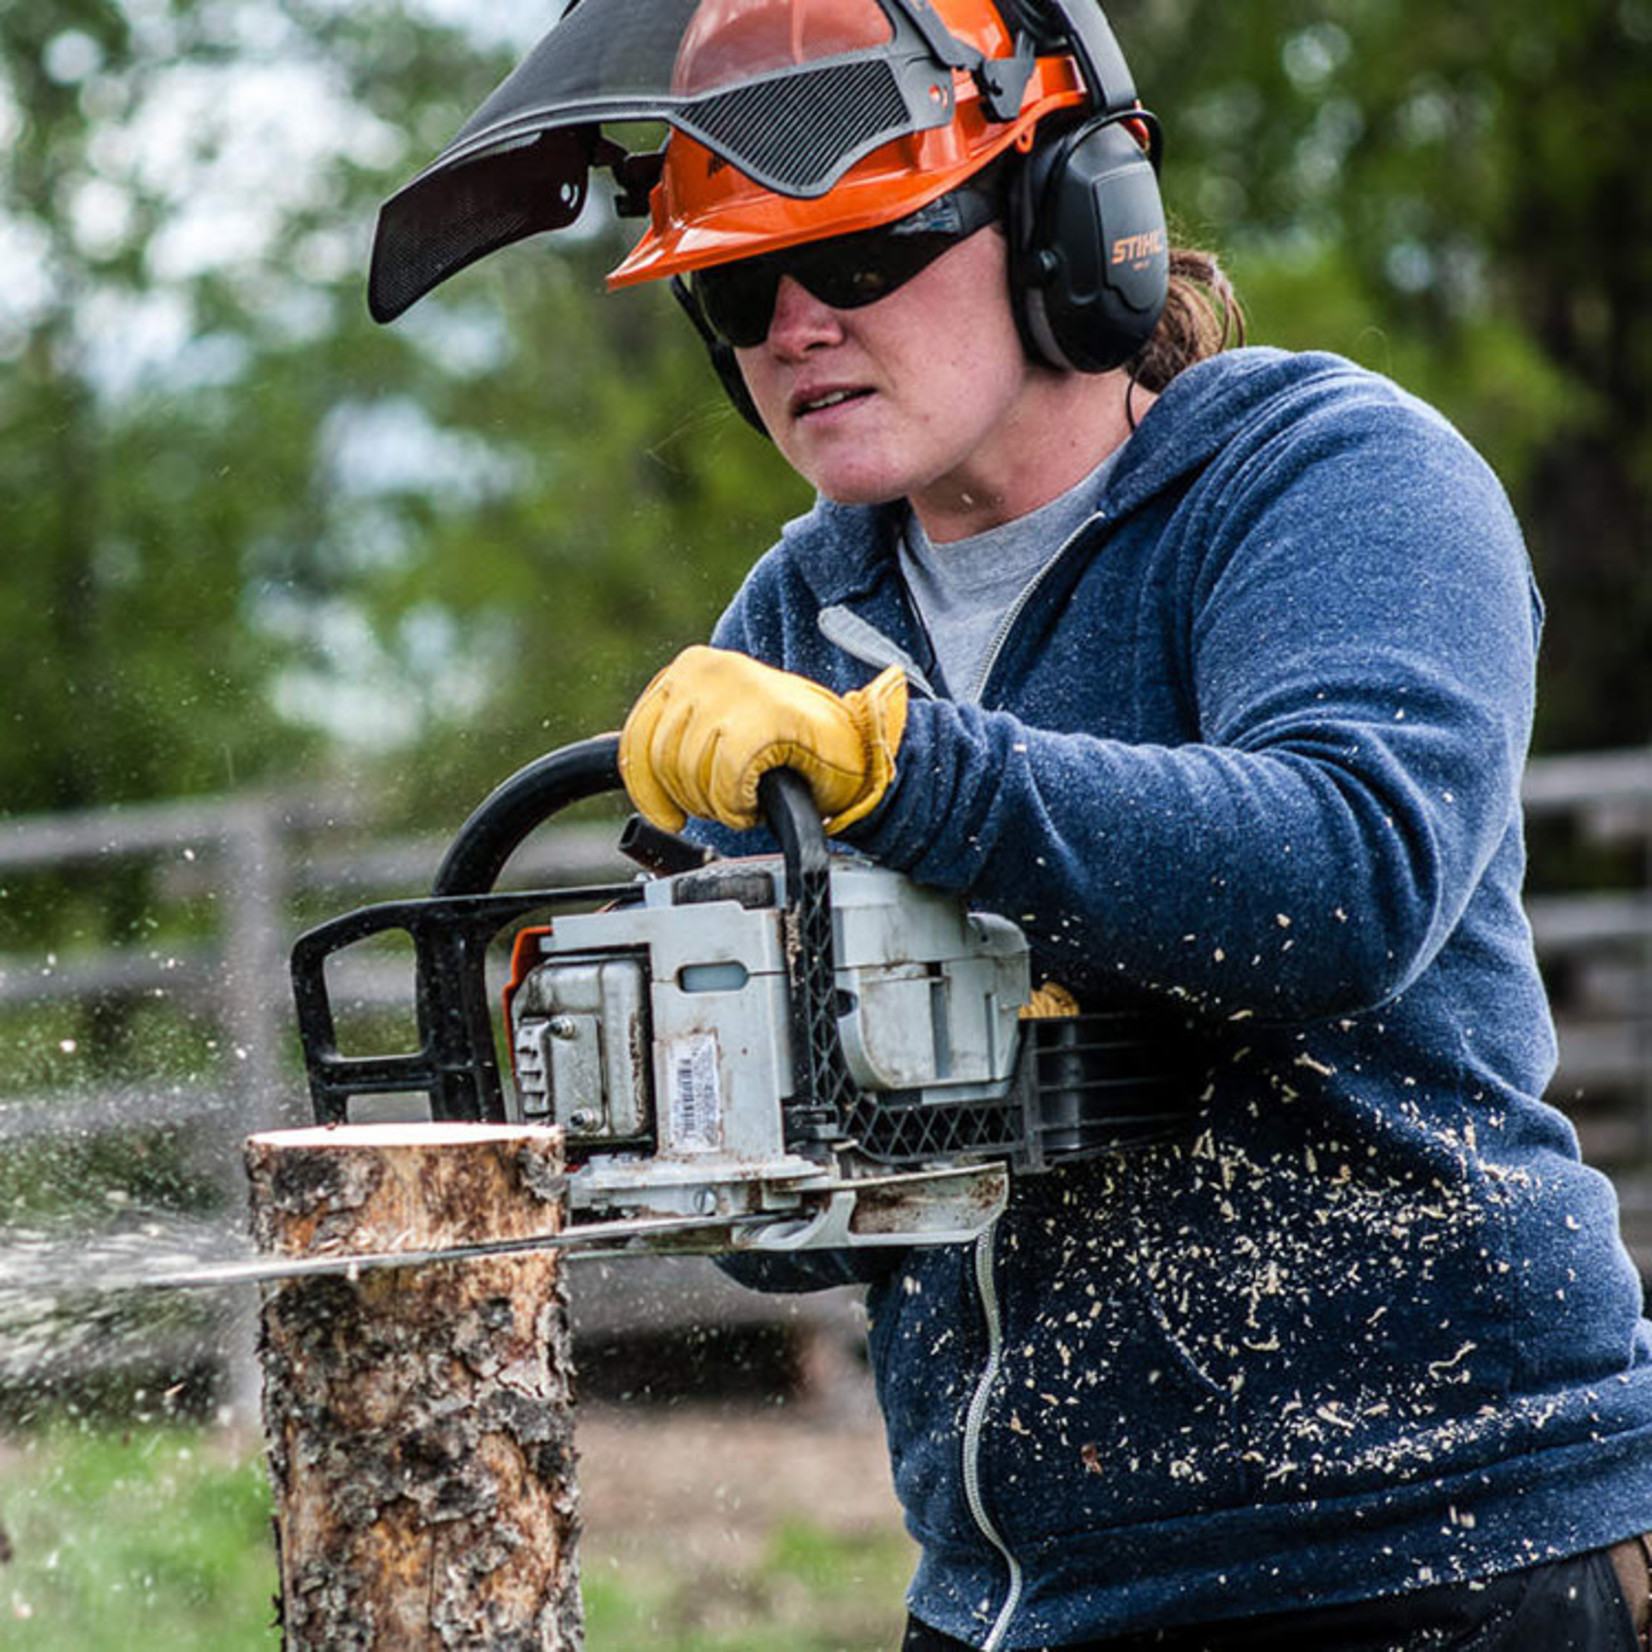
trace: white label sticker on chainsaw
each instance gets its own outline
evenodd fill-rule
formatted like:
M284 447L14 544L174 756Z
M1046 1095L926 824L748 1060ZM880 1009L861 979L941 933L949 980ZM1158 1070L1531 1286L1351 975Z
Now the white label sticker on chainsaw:
M717 1039L712 1033L690 1035L670 1041L667 1051L668 1103L672 1144L676 1150L715 1150L721 1146L722 1128Z

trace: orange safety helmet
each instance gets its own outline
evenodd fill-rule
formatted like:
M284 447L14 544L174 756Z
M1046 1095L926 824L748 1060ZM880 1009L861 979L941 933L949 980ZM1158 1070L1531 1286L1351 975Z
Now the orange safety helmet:
M784 192L752 176L682 129L673 131L665 145L662 175L649 197L650 225L637 246L607 278L612 289L896 222L953 189L1011 147L1027 152L1040 122L1060 110L1083 108L1090 100L1077 62L1067 54L1039 58L1006 25L990 0L940 0L936 10L956 63L932 62L927 95L939 120L884 141L850 164L824 191ZM876 0L701 0L674 64L674 84L689 96L779 67L802 72L830 55L877 50L892 38L891 20Z

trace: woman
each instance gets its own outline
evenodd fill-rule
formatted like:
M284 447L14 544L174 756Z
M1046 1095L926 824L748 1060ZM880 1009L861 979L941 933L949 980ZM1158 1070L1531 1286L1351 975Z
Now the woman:
M870 1279L871 1347L901 1501L921 1550L907 1648L1628 1648L1645 1644L1652 1512L1652 1343L1606 1181L1580 1164L1570 1126L1542 1101L1554 1037L1521 909L1520 773L1529 733L1540 612L1516 522L1492 473L1442 419L1391 384L1332 357L1222 348L1230 306L1214 265L1166 252L1152 179L1157 140L1099 13L943 3L938 37L919 8L761 2L698 7L648 108L674 122L644 239L613 281L673 276L731 394L821 497L755 567L706 647L685 651L641 695L621 738L628 789L645 814L739 848L766 767L804 771L833 833L869 857L1018 921L1040 978L1086 1006L1173 1004L1196 1015L1214 1056L1180 1142L1097 1158L1017 1183L1005 1216L977 1243L888 1257ZM782 127L834 130L837 68L881 64L902 87L928 51L943 119L871 136L826 167L711 127L709 97L821 98ZM831 1261L758 1281L794 1288L850 1276ZM505 131L514 106L504 90L467 132Z

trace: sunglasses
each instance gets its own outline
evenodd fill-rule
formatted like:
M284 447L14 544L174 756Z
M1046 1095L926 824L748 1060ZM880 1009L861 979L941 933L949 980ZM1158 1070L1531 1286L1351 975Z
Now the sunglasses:
M781 280L789 276L817 300L837 310L869 306L899 289L951 248L1002 216L999 195L969 186L943 196L893 224L700 270L690 278L690 291L704 321L718 338L740 349L760 345L769 333Z

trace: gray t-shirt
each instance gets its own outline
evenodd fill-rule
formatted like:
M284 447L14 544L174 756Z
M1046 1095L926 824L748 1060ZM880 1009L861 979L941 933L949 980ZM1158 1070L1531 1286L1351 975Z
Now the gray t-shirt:
M950 698L960 702L978 702L1000 638L1022 597L1082 523L1093 514L1095 498L1122 449L1116 449L1076 486L1029 514L975 535L936 546L914 516L909 518L899 546L899 565L931 642Z

